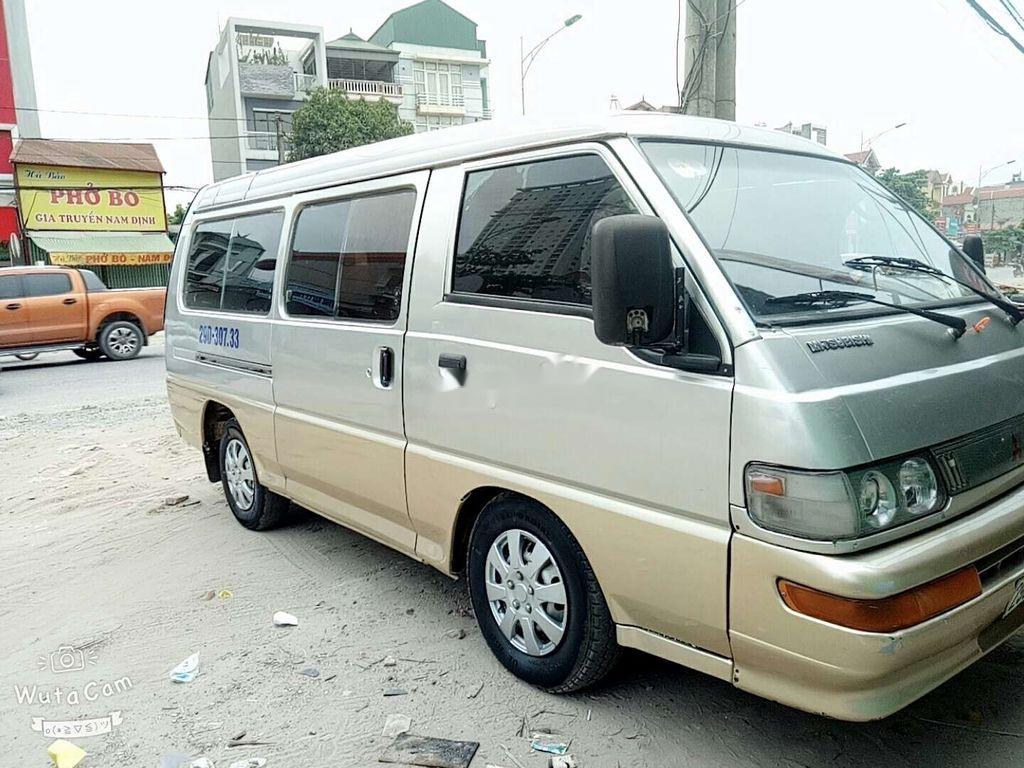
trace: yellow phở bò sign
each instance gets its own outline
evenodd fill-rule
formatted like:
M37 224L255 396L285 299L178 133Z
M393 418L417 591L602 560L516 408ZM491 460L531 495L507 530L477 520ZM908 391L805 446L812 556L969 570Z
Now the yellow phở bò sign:
M24 229L34 231L107 231L164 232L167 228L161 173L16 164L16 179L21 222Z
M171 264L173 252L147 253L117 253L111 252L91 253L49 252L50 264L64 266L134 266L156 264Z

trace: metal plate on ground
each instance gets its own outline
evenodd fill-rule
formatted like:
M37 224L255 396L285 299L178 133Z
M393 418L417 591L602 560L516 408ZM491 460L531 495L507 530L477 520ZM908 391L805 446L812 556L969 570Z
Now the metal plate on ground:
M398 736L379 759L380 762L396 763L434 768L468 768L479 746L478 742L457 741L428 737L424 737L403 733Z

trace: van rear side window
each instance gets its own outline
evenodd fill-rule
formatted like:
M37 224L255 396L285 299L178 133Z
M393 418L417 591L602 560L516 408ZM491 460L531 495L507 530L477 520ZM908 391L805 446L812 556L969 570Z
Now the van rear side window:
M416 194L412 189L307 206L301 210L297 220L286 277L286 308L290 315L391 322L399 317L406 259L415 205Z
M228 219L200 223L193 234L188 260L184 291L185 305L190 308L259 314L267 314L271 305L272 288L284 213L277 211Z
M471 172L467 177L461 211L452 287L454 292L588 305L591 301L590 274L590 244L593 225L603 217L638 212L603 160L596 155L580 155Z

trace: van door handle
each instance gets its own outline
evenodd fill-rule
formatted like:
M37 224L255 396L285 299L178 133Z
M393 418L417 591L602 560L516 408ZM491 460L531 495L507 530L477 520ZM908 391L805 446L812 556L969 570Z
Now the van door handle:
M382 388L389 388L393 380L394 368L394 353L392 349L388 347L381 347L379 351L379 382Z
M464 355L444 354L440 354L438 361L438 366L442 368L452 369L458 371L465 371L467 367L467 360Z
M62 303L65 305L72 305L76 303L77 303L77 299L73 298L65 298Z
M5 308L8 310L12 311L20 309L22 305L19 303L8 303Z

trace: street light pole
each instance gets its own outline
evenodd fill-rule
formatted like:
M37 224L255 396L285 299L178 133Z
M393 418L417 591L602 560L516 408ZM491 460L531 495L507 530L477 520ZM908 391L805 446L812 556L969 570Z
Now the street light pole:
M520 46L521 60L520 64L521 78L521 113L525 116L525 79L538 54L549 41L558 34L582 19L582 14L575 14L565 20L562 25L532 48L528 53L524 54L524 42L522 36L520 39Z
M862 133L861 146L860 148L862 152L866 148L870 149L872 143L884 135L890 132L906 126L907 122L901 122L876 134L865 141Z
M979 229L981 225L980 205L981 199L981 188L983 180L985 177L996 170L1016 164L1016 160L1001 162L985 170L979 165L978 183L975 192L977 212L976 212ZM994 200L994 189L990 197L991 210L990 223L990 229L994 228L994 213L995 209Z

